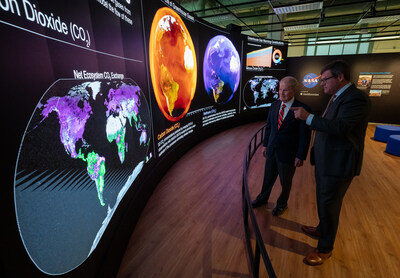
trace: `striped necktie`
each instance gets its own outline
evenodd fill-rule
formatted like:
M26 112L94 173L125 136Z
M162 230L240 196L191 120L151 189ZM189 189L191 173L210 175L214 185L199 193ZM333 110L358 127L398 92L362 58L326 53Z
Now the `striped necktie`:
M286 106L283 102L281 108L278 118L278 131L283 121L284 113L284 111Z

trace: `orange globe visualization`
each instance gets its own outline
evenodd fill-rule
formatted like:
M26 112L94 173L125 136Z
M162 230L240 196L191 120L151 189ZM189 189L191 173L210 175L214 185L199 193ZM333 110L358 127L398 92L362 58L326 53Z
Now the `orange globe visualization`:
M195 51L192 39L184 23L178 14L170 8L165 7L158 10L154 16L151 28L149 44L149 57L151 78L155 96L159 107L165 117L171 121L177 121L184 117L188 111L195 93L197 77L197 65Z

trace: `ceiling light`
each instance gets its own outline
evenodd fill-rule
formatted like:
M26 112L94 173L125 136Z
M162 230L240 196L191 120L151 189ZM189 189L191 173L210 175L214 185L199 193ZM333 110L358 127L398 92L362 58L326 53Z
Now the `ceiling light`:
M396 39L400 38L400 35L396 36L392 36L380 37L374 37L369 40L385 40Z
M368 18L363 18L359 20L357 24L366 24L386 22L396 21L400 19L400 15L393 15L391 16L374 17Z
M273 8L275 14L284 14L291 13L308 11L322 9L323 5L323 2L313 2L315 3L302 4L298 5L286 6Z
M327 40L325 41L318 41L315 43L319 44L323 44L334 43L338 43L341 41L339 40Z
M227 14L225 15L218 15L207 18L207 21L211 23L215 23L222 22L231 21L236 19L236 17L231 14Z
M297 31L306 30L315 29L319 28L319 24L317 23L315 24L300 25L290 26L286 26L284 27L284 31Z

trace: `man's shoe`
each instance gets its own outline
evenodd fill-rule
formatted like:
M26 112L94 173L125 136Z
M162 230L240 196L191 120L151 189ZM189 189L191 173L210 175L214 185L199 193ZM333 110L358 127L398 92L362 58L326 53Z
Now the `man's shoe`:
M310 253L303 259L303 262L308 265L314 266L323 264L332 254L332 251L331 251L327 253L321 253L317 248Z
M321 235L320 231L318 229L317 231L317 227L309 226L302 225L301 228L302 231L309 236L313 237L314 238L319 239Z
M282 214L283 214L283 213L288 207L286 206L284 207L275 207L272 211L272 215L274 216L278 216Z
M252 207L255 208L259 207L267 203L268 202L265 202L259 199L255 199L257 200L252 201Z

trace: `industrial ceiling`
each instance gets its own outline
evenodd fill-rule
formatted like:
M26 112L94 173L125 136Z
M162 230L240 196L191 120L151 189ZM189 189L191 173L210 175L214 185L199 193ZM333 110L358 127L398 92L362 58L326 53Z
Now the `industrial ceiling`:
M309 1L275 0L264 1L252 0L180 0L176 1L191 13L204 20L221 27L239 31L243 34L264 38L288 41L293 46L301 46L319 43L346 43L379 40L400 40L400 0L365 0L361 1L337 0Z

